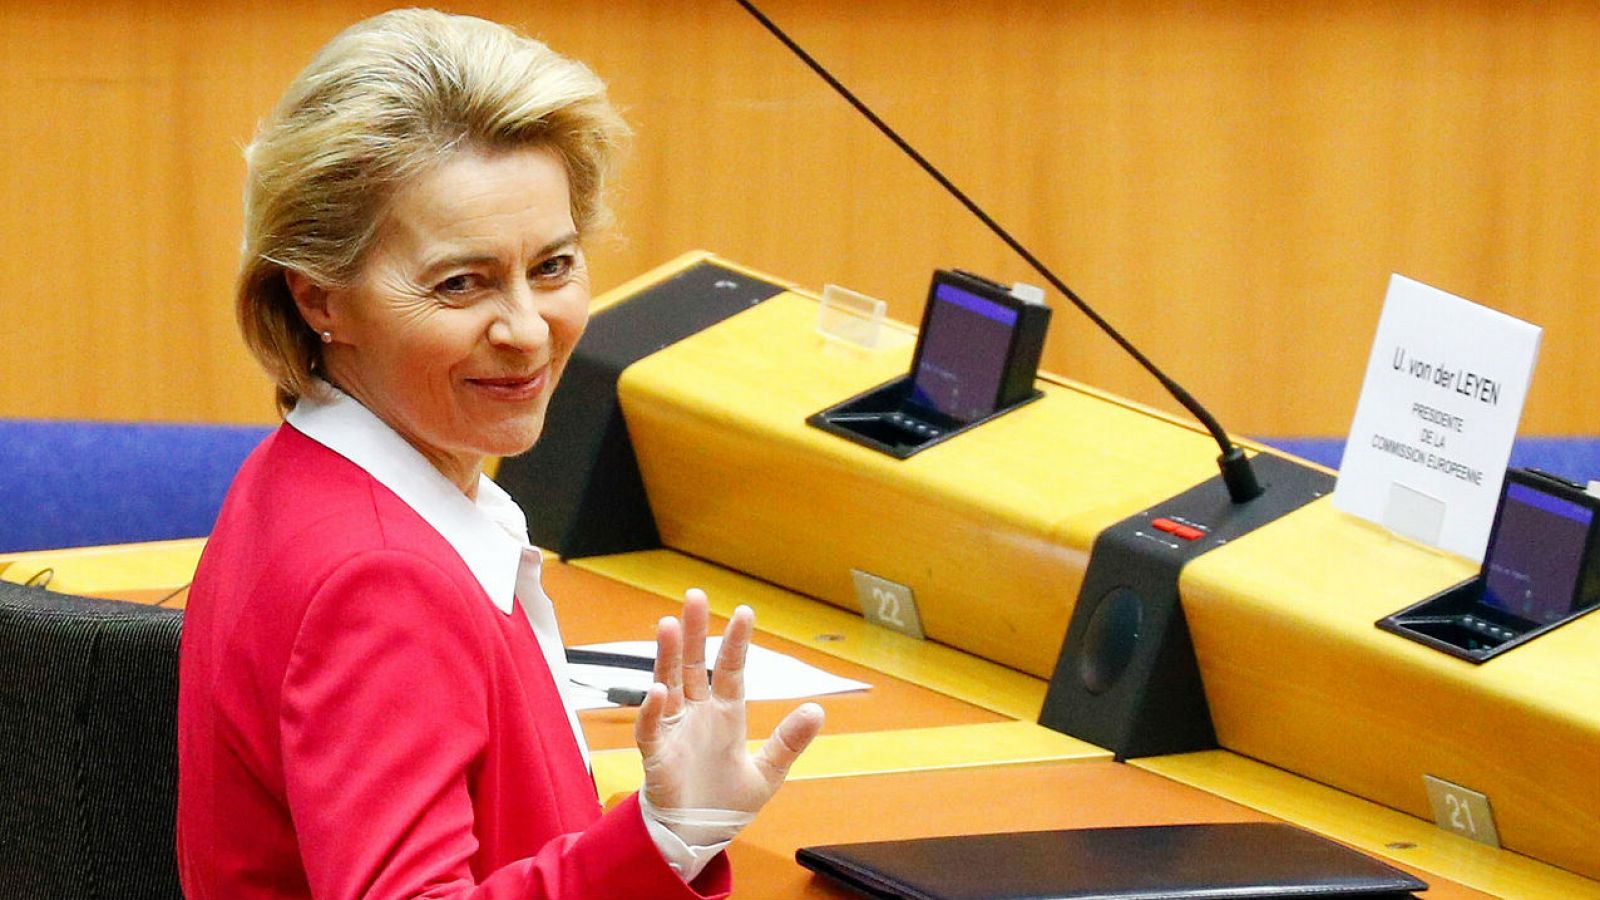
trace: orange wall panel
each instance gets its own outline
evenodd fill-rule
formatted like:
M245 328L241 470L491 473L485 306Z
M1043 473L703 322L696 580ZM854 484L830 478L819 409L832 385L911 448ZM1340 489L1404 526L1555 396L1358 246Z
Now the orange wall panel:
M1308 3L988 0L951 6L896 0L860 3L769 0L767 11L1240 433L1338 435L1347 429L1388 274L1399 271L1543 325L1546 340L1522 429L1533 434L1594 432L1600 401L1583 379L1600 304L1600 123L1600 7L1585 3L1359 2ZM240 148L292 75L339 28L384 6L352 0L279 3L70 0L48 4L0 3L0 239L0 415L260 422L272 418L269 390L236 338L229 301L239 230ZM1005 279L1031 279L1026 267L727 0L613 0L604 4L460 3L453 8L516 24L597 68L639 132L619 196L620 233L592 249L601 289L698 246L815 288L831 280L889 300L893 316L915 322L930 269L957 265ZM1172 408L1144 374L1066 309L1047 347L1046 367L1138 400Z

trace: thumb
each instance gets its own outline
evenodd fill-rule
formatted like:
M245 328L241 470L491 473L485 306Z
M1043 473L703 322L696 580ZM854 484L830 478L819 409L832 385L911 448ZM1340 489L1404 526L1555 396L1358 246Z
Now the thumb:
M816 703L806 703L791 711L780 723L757 754L756 763L767 771L769 780L775 787L783 781L792 765L819 733L824 723L824 710Z

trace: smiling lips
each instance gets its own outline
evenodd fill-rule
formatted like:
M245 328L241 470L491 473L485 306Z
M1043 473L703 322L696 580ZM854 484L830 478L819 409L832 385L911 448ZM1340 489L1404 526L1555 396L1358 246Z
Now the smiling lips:
M529 375L466 379L467 383L494 399L510 402L521 402L534 399L540 394L545 385L548 365Z

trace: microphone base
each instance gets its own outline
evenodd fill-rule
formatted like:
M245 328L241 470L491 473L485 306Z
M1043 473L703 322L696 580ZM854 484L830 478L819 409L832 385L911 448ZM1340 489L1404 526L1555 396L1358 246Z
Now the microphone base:
M1217 461L1221 472L1221 478L1233 503L1240 504L1254 500L1262 494L1263 490L1258 481L1250 459L1240 447L1232 446L1219 456Z
M1332 491L1335 480L1330 475L1281 457L1261 454L1254 461L1271 488L1246 505L1233 500L1220 475L1106 529L1097 537L1039 720L1042 725L1110 750L1121 759L1216 748L1217 741L1178 589L1182 569L1190 560L1271 522Z

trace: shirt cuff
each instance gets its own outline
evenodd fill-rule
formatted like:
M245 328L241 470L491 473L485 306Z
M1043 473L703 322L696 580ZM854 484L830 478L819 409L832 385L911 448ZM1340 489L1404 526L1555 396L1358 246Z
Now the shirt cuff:
M742 828L753 818L752 814L719 810L699 809L661 811L651 806L641 790L638 796L638 803L647 832L666 862L687 882L692 882L717 855L723 851Z

